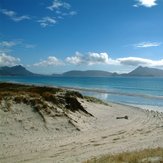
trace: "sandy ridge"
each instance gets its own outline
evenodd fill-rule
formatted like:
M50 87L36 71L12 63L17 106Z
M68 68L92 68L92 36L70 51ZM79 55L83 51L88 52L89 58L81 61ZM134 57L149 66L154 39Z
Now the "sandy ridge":
M117 153L125 151L139 150L141 149L148 148L163 147L163 113L155 111L144 110L136 107L111 103L107 105L91 102L83 98L72 98L77 105L72 104L71 107L79 106L82 109L75 108L68 110L64 108L68 105L64 99L66 97L64 90L59 93L55 94L55 98L62 101L63 105L57 105L49 101L44 101L42 97L37 95L32 96L26 95L27 91L21 95L24 102L20 101L20 94L14 94L11 96L2 96L0 106L0 162L5 163L31 162L36 163L45 162L64 163L80 163L91 158L110 153ZM117 119L117 117L124 117L126 115L129 119ZM36 110L33 108L44 107L44 109ZM31 105L35 99L38 104L36 107L35 103ZM47 98L54 99L49 94ZM29 98L24 98L24 96Z

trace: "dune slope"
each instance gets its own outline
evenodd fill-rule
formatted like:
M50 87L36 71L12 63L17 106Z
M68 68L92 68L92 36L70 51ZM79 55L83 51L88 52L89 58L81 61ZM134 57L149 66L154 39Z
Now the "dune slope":
M83 97L80 93L56 88L29 86L25 85L1 83L0 86L0 149L0 162L49 162L66 162L64 163L81 162L88 159L110 153L117 153L125 151L130 151L148 148L163 147L163 113L139 109L139 108L111 103L106 105L90 98Z

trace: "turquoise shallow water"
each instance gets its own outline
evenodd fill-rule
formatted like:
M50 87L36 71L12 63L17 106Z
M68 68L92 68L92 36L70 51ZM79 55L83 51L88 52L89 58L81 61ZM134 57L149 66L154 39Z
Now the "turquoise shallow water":
M71 87L89 89L89 91L81 91L83 94L88 95L94 96L100 98L104 100L109 101L134 105L141 105L150 106L163 107L163 78L147 77L60 77L42 76L24 77L20 77L16 76L12 77L11 76L5 77L0 76L0 81L3 82L15 82L31 84L48 85L48 86Z

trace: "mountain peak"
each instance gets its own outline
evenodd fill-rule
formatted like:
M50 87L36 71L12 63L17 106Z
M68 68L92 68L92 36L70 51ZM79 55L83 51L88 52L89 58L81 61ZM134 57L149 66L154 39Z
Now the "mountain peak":
M145 67L142 66L138 66L137 69L141 69Z
M21 65L17 65L12 67L5 66L0 68L0 75L4 75L2 76L9 75L14 76L15 75L22 76L26 76L35 75L33 73L29 71L24 67Z
M129 73L127 74L130 76L163 76L163 70L158 69L154 68L144 67L140 66L138 67Z

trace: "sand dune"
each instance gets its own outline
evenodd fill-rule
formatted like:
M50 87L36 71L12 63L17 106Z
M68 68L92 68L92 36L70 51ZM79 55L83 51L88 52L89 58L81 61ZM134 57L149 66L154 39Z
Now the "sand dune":
M25 87L22 93L19 89L19 93L12 93L12 96L1 90L0 117L0 162L5 163L31 162L38 163L50 162L61 163L59 162L72 163L81 162L91 158L110 153L117 153L127 151L137 150L146 148L163 147L163 113L139 109L139 108L111 103L106 105L89 101L88 99L82 98L73 94L73 104L71 104L67 101L65 101L65 91L58 91L61 93L55 93L56 99L60 101L59 105L56 100L55 103L50 100L45 100L45 95L38 96L38 93L32 96L31 96ZM37 105L31 102L38 97ZM123 117L128 115L128 119L123 118L118 120L117 117ZM41 99L43 103L39 103ZM75 101L77 105L73 105Z

